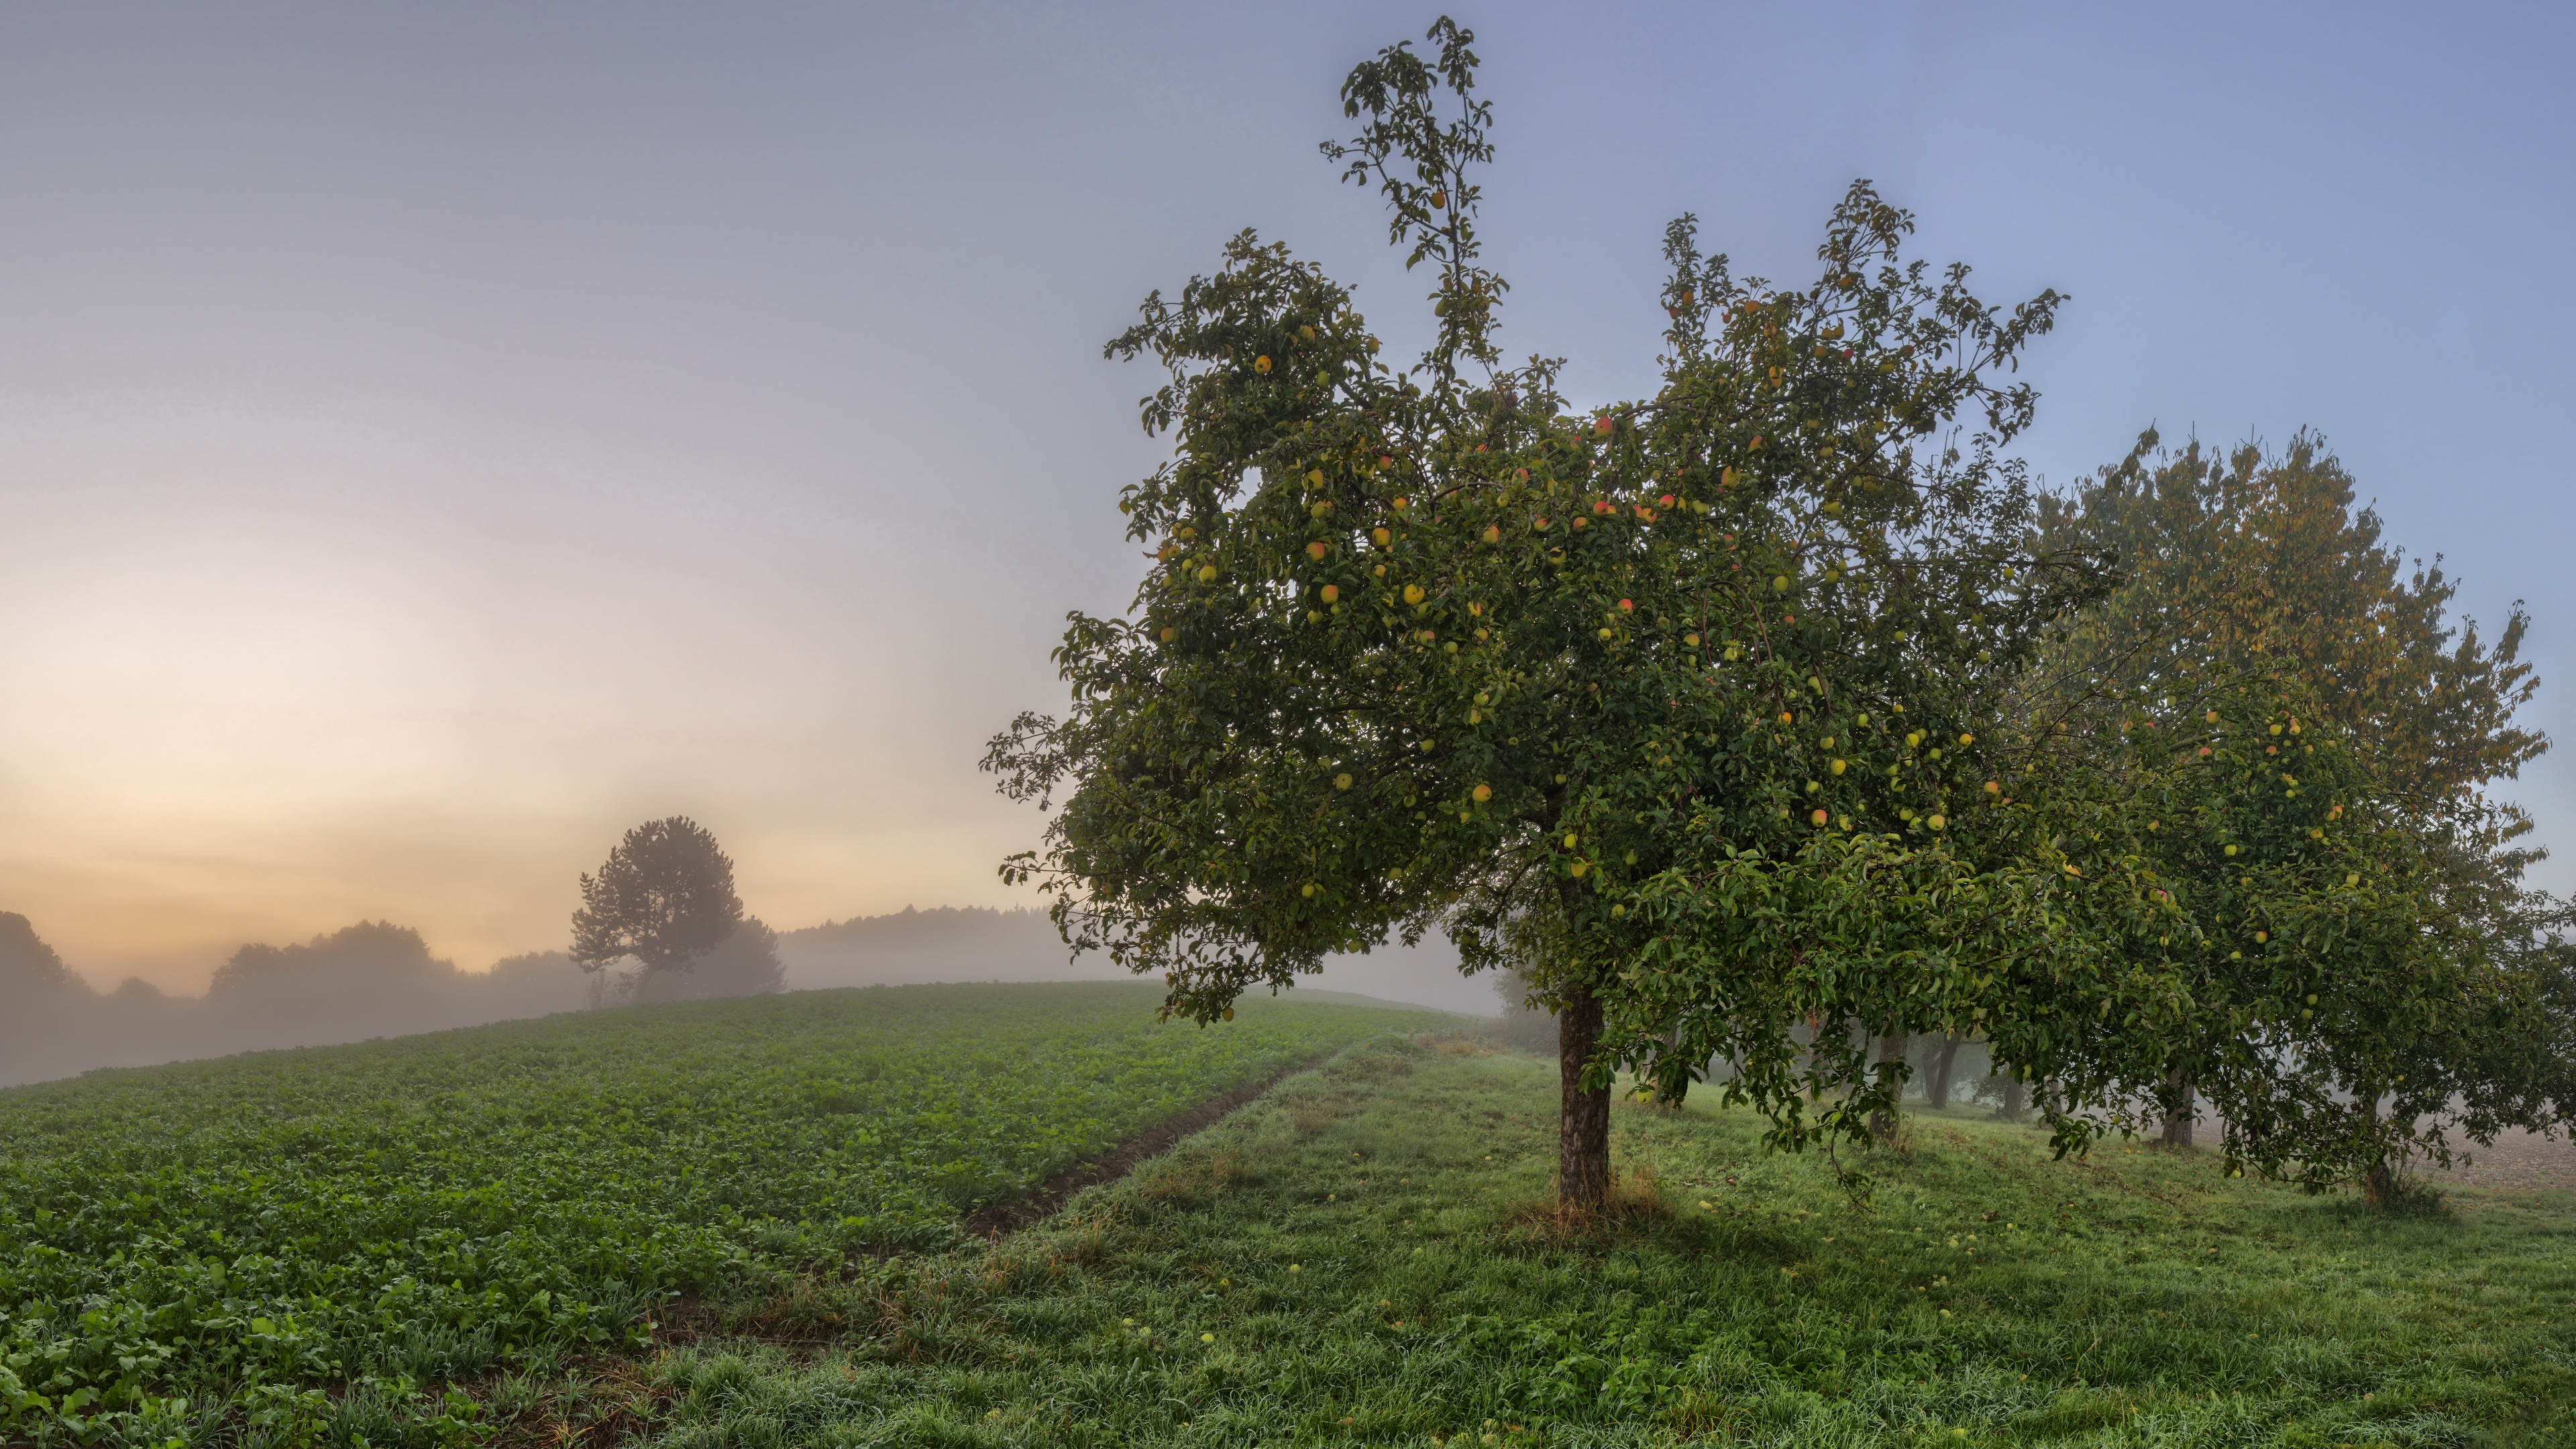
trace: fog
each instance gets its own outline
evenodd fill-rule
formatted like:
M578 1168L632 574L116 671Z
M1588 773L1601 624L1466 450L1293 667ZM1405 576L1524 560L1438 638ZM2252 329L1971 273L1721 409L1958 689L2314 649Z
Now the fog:
M92 1070L416 1034L568 1011L823 988L939 982L1121 980L1127 974L1096 955L1071 962L1045 914L1031 910L910 909L778 933L755 917L685 973L584 972L560 949L509 955L483 970L466 970L435 953L418 930L387 921L361 922L293 945L244 944L221 964L203 996L172 995L137 977L101 992L68 964L25 915L0 911L0 1087L42 1081ZM1489 1016L1501 1006L1491 984L1459 976L1454 952L1430 946L1333 959L1311 987Z

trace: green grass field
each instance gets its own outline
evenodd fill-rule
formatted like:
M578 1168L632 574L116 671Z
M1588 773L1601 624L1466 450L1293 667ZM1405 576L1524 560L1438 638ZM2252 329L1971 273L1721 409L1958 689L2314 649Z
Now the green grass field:
M446 1388L499 1371L558 1372L578 1356L637 1350L670 1298L755 1299L804 1271L966 1242L961 1213L1015 1196L1150 1125L1419 1014L1336 1005L1248 1002L1238 1021L1217 1029L1153 1025L1156 987L1109 984L841 991L575 1015L340 1048L257 1054L0 1092L0 1441L290 1442L364 1435L379 1443L473 1438L475 1404Z
M487 1406L509 1439L550 1443L587 1430L670 1445L1630 1445L2533 1445L2576 1444L2576 1203L2460 1192L2451 1216L2400 1218L2222 1177L2209 1155L2113 1147L2084 1162L2051 1162L2040 1132L1961 1114L1913 1119L1908 1152L1872 1154L1873 1201L1856 1206L1818 1160L1766 1157L1744 1115L1621 1107L1615 1149L1632 1169L1616 1219L1569 1237L1546 1211L1553 1146L1553 1063L1383 1041L1357 1047L1044 1227L992 1248L920 1259L739 1308L731 1325L584 1378L497 1382Z
M4 1439L187 1444L890 1446L1394 1444L1466 1449L1696 1442L1774 1445L2576 1445L2576 1201L2456 1190L2449 1213L2396 1217L2221 1176L2210 1155L2113 1146L2085 1161L2051 1162L2041 1133L1967 1111L1910 1118L1905 1149L1868 1154L1873 1196L1855 1203L1821 1160L1768 1157L1743 1113L1619 1108L1620 1209L1574 1228L1549 1211L1556 1068L1406 1013L1255 1001L1225 1030L1150 1027L1150 987L929 988L658 1008L91 1078L0 1095L0 1326L22 1396ZM961 1209L1005 1197L1180 1109L1336 1049L1331 1060L1054 1218L993 1244L959 1231ZM66 1374L129 1399L63 1405Z

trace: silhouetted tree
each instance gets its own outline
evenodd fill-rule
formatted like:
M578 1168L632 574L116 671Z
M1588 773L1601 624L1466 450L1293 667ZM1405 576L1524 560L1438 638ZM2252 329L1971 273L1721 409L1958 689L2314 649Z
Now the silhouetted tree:
M70 970L22 914L0 912L0 1086L72 1069L78 1064L66 1057L66 1047L81 1035L96 999L84 981Z
M53 948L41 939L25 915L0 911L0 1002L15 1007L31 1007L87 991L85 985L62 961Z
M596 874L580 878L584 904L573 916L573 961L586 971L597 972L630 955L639 962L645 979L664 972L687 971L744 923L744 910L733 884L733 866L710 832L683 816L645 823L629 831Z
M438 1029L460 1024L460 974L451 962L433 955L417 930L385 921L360 922L301 944L242 946L216 970L205 999L200 1048L236 1050L308 1045Z

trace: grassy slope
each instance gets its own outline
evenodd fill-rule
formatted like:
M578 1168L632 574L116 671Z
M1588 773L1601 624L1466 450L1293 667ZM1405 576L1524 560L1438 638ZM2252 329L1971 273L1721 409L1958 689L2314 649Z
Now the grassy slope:
M1772 1444L2576 1444L2576 1204L2459 1193L2457 1218L2400 1220L2219 1176L2207 1155L2111 1148L2082 1163L2051 1163L2039 1133L1960 1115L1913 1120L1909 1154L1874 1154L1875 1202L1855 1207L1817 1161L1767 1157L1741 1114L1625 1108L1616 1115L1620 1159L1652 1168L1616 1224L1569 1243L1543 1214L1553 1147L1553 1064L1377 1043L1303 1076L1128 1181L1079 1200L1065 1220L988 1250L885 1266L867 1285L811 1285L745 1315L771 1339L685 1342L586 1383L503 1380L489 1405L511 1436L546 1441L589 1425L675 1444L1069 1445L1307 1443L1633 1444L1693 1438Z
M825 992L581 1014L353 1046L246 1055L0 1092L0 1440L224 1436L247 1426L283 1442L355 1413L380 1443L447 1415L427 1386L508 1366L541 1368L624 1341L663 1294L756 1295L818 1260L960 1241L959 1211L1016 1195L1145 1127L1374 1032L1426 1020L1420 1013L1256 1001L1222 1029L1153 1025L1158 987L1108 984Z

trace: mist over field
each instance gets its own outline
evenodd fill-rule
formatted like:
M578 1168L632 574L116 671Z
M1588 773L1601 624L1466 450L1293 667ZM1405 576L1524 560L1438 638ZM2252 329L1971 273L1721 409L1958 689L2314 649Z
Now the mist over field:
M416 929L387 922L364 922L288 945L245 944L221 965L203 996L169 993L137 977L104 991L95 988L20 914L0 910L0 1088L104 1068L136 1067L252 1051L337 1044L626 1005L850 987L958 982L1061 982L1132 979L1097 955L1071 962L1043 912L981 908L909 909L779 932L754 918L685 974L586 973L561 949L521 953L470 971L437 954ZM1330 961L1314 987L1469 1013L1493 1014L1500 1002L1492 983L1458 976L1455 953L1427 943Z

